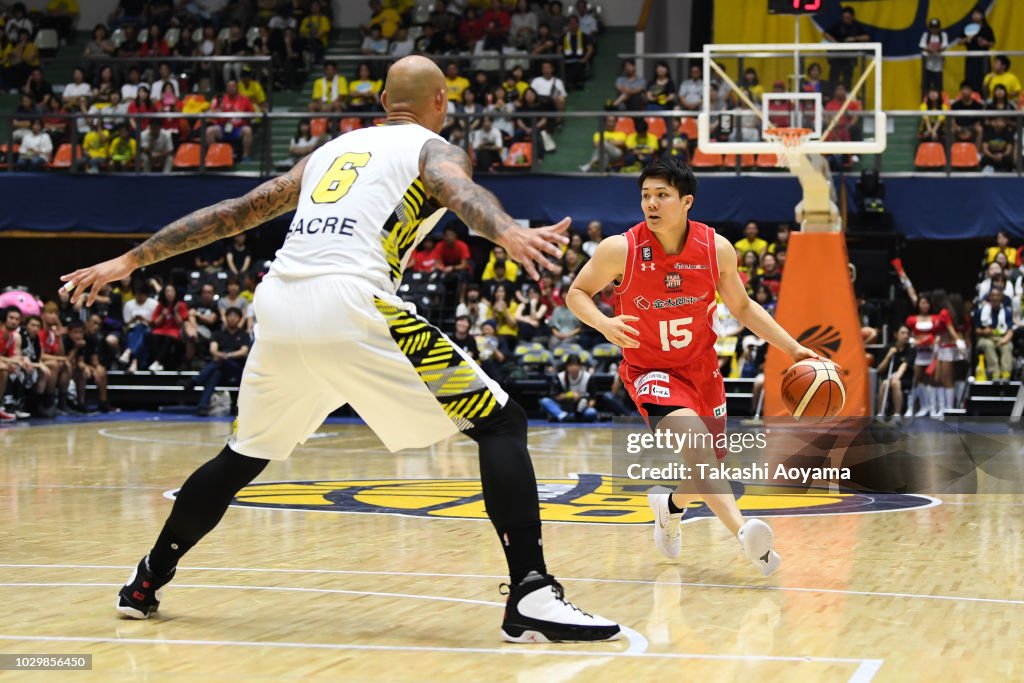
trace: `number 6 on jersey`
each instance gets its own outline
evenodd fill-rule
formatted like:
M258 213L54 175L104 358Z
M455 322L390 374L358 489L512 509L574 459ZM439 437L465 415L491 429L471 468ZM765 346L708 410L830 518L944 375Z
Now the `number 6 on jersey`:
M311 195L313 202L319 204L335 203L347 194L358 177L357 169L366 166L371 157L371 153L346 152L336 159L320 180Z
M662 346L662 350L667 352L673 349L680 349L689 345L692 340L693 334L686 326L690 325L693 321L692 317L669 320L663 320L659 322L660 337Z

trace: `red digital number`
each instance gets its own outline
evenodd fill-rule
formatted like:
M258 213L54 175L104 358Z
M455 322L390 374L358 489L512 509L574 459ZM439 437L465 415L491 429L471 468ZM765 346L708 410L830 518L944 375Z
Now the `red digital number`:
M820 9L821 4L822 0L807 0L804 2L803 11L816 11ZM798 7L799 0L794 0L794 8Z

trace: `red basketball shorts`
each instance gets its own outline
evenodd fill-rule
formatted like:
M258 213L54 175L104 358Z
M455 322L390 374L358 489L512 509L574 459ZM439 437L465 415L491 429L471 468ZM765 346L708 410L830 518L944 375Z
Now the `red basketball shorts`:
M714 438L718 460L724 458L727 451L725 447L726 420L727 416L724 382L719 369L717 356L712 356L707 360L681 367L659 370L635 367L624 361L619 367L620 377L631 398L649 426L665 414L662 410L653 411L651 407L656 406L667 411L672 409L687 408L695 411Z

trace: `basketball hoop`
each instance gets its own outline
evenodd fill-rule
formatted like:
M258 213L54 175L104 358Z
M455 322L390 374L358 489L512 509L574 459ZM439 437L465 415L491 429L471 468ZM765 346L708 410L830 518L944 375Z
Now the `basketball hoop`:
M793 127L774 127L765 129L764 133L766 141L777 143L783 145L785 154L777 155L777 167L791 167L796 155L800 153L799 148L802 144L813 131L807 128Z

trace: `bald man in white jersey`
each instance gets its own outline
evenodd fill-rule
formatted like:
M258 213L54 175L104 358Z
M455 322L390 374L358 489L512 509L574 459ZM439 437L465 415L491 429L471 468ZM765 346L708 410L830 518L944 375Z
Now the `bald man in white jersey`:
M135 249L113 260L63 276L76 302L87 295L90 305L101 285L127 276L136 269L242 232L295 209L285 242L255 295L256 339L241 381L236 429L221 453L194 472L184 483L156 543L118 594L117 610L127 616L143 620L158 609L162 588L173 578L179 559L219 522L235 495L273 460L285 460L335 409L349 403L390 450L427 446L461 431L478 443L484 503L504 549L510 572L509 596L501 631L512 642L595 641L619 638L619 625L575 608L544 564L536 481L527 447L527 421L524 411L456 345L395 294L412 251L448 208L478 233L500 245L536 279L548 256L559 258L569 220L539 229L522 228L503 210L495 197L472 181L469 157L437 135L447 115L448 100L443 73L425 57L409 56L391 66L381 100L388 114L384 125L351 132L324 145L285 174L236 199L227 200L171 223Z

